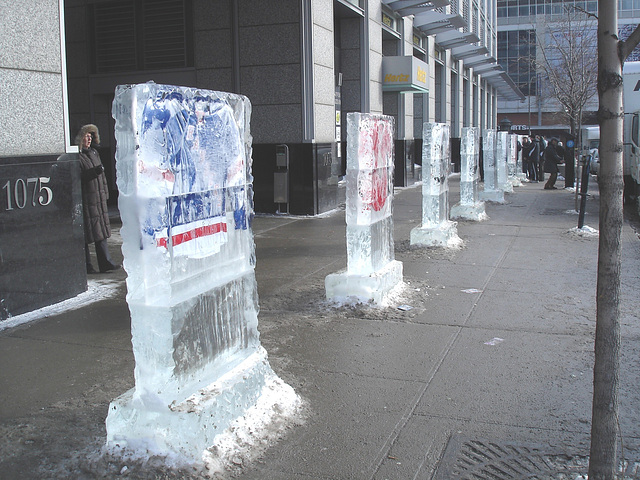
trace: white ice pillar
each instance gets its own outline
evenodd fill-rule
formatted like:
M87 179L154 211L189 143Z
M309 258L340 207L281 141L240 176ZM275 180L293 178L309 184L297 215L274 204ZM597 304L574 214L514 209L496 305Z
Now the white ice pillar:
M521 182L526 180L527 176L525 172L523 172L523 157L525 153L522 143L521 148L519 154L517 151L517 146L520 135L514 135L515 139L516 149L516 176Z
M346 201L347 245L347 270L326 276L325 283L327 299L340 302L352 301L382 303L387 292L402 281L402 263L394 259L393 221L392 212L394 161L394 118L389 116L359 113L347 113L347 150Z
M422 194L422 225L411 230L410 245L457 247L463 243L457 234L457 223L449 220L448 181L450 164L449 125L441 123L423 123L423 140L422 171L423 175Z
M498 172L496 164L496 131L488 129L483 131L483 161L484 183L484 188L479 197L485 201L489 201L499 203L504 203L504 192L498 188Z
M485 210L485 203L478 200L478 166L479 144L479 127L462 127L461 148L461 164L460 187L460 202L451 208L451 218L458 218L475 221L480 221L488 219Z
M266 383L277 379L259 342L257 288L254 270L254 243L250 222L252 215L251 136L249 126L251 106L246 96L151 83L117 87L113 107L117 148L116 153L124 262L127 273L127 300L131 314L132 343L135 360L135 387L111 402L107 419L107 448L140 455L174 455L197 463L216 437L258 400Z
M497 188L506 193L513 193L513 186L509 179L509 172L508 167L510 161L509 156L510 144L508 132L502 131L498 131L496 137L496 159L497 181Z
M518 172L522 172L522 168L518 161L519 156L518 155L517 145L518 139L516 134L508 134L508 159L507 163L509 180L513 187L517 187L522 186Z

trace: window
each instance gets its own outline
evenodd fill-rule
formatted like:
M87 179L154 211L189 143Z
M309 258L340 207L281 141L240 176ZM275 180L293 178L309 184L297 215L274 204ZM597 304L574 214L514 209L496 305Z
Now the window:
M518 17L540 15L563 15L565 5L574 5L579 8L587 11L591 13L597 14L597 0L592 0L497 0L497 13L499 18L511 17L516 18ZM635 14L639 14L640 4L640 0L618 0L620 10L635 10Z
M534 66L532 60L536 56L535 33L531 30L515 30L498 32L498 40L497 50L499 63L525 95L536 95L536 75Z
M92 9L94 54L93 59L93 73L104 73L181 68L193 65L191 54L190 0L125 0L110 2L102 2L94 4Z

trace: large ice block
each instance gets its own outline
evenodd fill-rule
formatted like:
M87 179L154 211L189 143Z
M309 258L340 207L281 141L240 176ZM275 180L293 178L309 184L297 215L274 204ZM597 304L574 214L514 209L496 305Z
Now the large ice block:
M518 187L523 185L518 174L519 171L522 172L522 168L518 161L518 139L516 134L509 134L507 142L508 148L507 165L509 181L513 187Z
M423 174L422 195L422 224L411 231L410 244L415 245L457 247L463 243L457 234L457 223L449 221L449 202L448 197L449 191L448 180L450 169L449 125L441 123L432 123L428 122L423 124L423 157L422 170Z
M463 127L461 134L461 164L460 187L460 202L451 208L451 218L461 218L466 220L479 221L488 219L485 209L485 203L478 200L478 176L479 134L479 127Z
M513 193L513 186L509 179L509 167L508 167L510 160L510 141L508 132L504 131L498 131L496 137L496 156L497 184L497 188L506 193Z
M347 270L326 276L325 282L327 299L341 302L352 301L382 303L387 292L402 280L402 263L395 260L394 253L392 208L394 163L394 118L388 116L358 113L347 113L347 165L346 180Z
M274 376L259 341L257 288L254 271L255 249L251 227L253 195L251 169L250 101L244 96L226 93L150 83L117 87L113 107L117 145L116 160L123 244L124 266L127 272L127 300L131 314L133 352L135 357L135 388L112 402L107 419L107 447L135 450L141 448L154 453L176 455L199 461L205 448L213 444L213 439L257 401L268 378Z
M527 176L523 169L523 157L525 154L522 144L520 146L520 150L518 153L518 147L519 137L517 134L513 134L514 140L514 146L516 153L516 176L520 182L520 186L522 185L522 181L526 181Z
M483 131L483 160L484 182L484 187L480 195L481 200L499 203L504 203L504 191L498 188L498 172L496 162L496 130L487 129Z

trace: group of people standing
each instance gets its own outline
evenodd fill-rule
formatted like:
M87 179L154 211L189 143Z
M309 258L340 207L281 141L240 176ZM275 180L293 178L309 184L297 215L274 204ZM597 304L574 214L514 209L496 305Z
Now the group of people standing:
M545 173L550 173L549 178L545 184L544 189L550 190L556 189L555 184L559 172L558 165L564 162L564 148L557 138L553 138L548 141L541 135L532 135L523 139L522 150L522 156L523 170L530 182L544 182Z

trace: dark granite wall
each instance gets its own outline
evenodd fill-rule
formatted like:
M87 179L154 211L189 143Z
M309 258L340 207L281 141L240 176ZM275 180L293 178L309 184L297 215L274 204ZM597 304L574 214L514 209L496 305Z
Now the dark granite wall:
M23 313L73 297L87 289L85 264L80 171L77 155L69 154L57 158L53 156L33 156L13 158L0 158L0 266L0 320Z
M338 206L338 177L339 165L335 159L334 148L332 143L322 144L302 143L298 144L288 144L289 150L289 200L290 204L289 213L297 215L316 215L333 209ZM265 213L275 213L280 205L275 203L273 198L274 188L273 174L276 170L276 144L253 144L254 203L256 212Z

